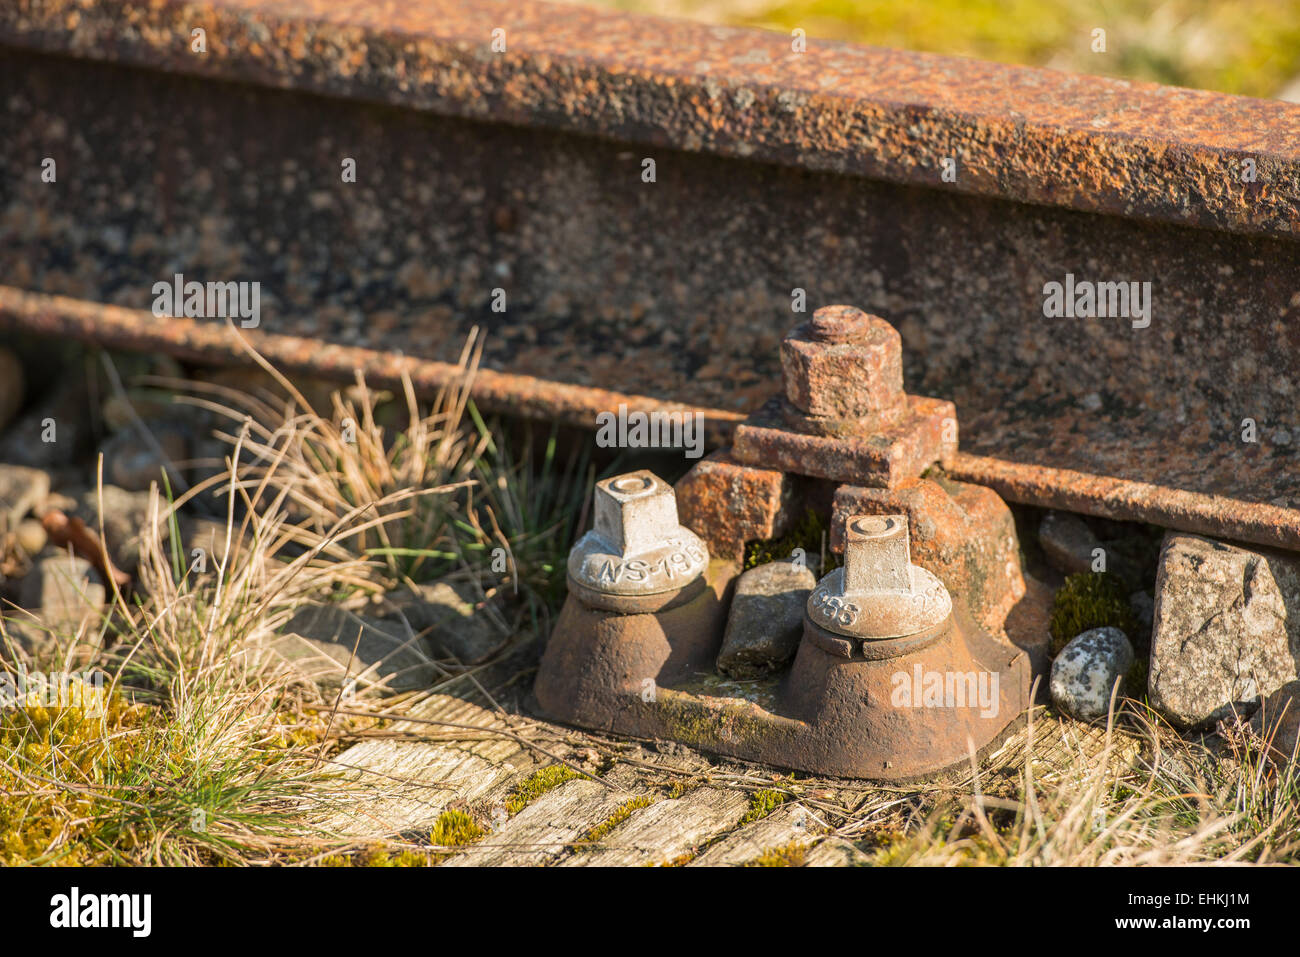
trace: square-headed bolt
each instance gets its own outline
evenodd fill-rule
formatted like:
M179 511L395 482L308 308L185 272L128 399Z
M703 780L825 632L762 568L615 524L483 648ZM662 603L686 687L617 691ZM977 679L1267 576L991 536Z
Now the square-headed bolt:
M786 396L793 405L808 415L838 419L876 418L882 425L898 416L904 407L901 337L887 321L850 306L840 305L818 308L811 320L792 329L781 344L781 355Z
M646 469L602 480L596 484L594 494L594 526L597 533L618 555L629 555L651 550L674 536L679 526L674 488Z
M912 587L907 517L903 515L859 515L848 520L845 527L844 589L846 593L863 594L885 592L909 592Z
M699 584L709 562L707 546L689 529L679 525L674 488L646 469L598 481L594 491L594 528L577 540L569 555L567 565L570 587L579 599L590 606L624 613L656 610L639 602L646 598L652 606L659 598Z
M809 597L805 612L812 623L836 634L858 638L885 639L919 634L947 622L952 610L951 598L942 582L932 572L910 563L907 516L903 514L849 516L845 529L845 564L822 579Z

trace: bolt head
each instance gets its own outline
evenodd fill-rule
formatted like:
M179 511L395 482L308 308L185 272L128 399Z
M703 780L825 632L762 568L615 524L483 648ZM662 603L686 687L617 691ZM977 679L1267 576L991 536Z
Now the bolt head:
M817 310L811 321L792 328L780 346L786 396L794 406L809 415L841 419L877 418L883 423L899 416L904 406L901 336L887 321L848 306L833 306Z
M845 554L844 560L845 576L844 586L847 593L866 594L880 592L908 592L911 587L911 568L907 517L903 515L858 515L846 521Z
M822 578L810 596L806 607L807 618L824 629L848 637L883 639L915 635L943 624L952 612L951 598L942 582L929 571L910 563L907 516L903 514L848 516L845 529L845 565Z
M594 490L594 528L577 541L568 558L568 576L584 601L595 601L601 596L634 597L660 595L683 588L697 579L708 567L708 549L695 533L679 524L674 488L646 469L616 476L597 483Z
M643 551L672 536L679 524L674 489L647 469L602 480L596 484L594 492L595 531L616 554L625 555Z

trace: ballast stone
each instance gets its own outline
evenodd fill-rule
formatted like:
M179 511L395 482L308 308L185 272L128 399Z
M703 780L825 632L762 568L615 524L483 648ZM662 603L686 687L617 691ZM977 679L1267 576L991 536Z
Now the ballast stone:
M1066 714L1084 721L1093 721L1108 715L1112 693L1117 683L1122 681L1134 660L1134 651L1128 639L1120 629L1104 626L1083 632L1066 644L1053 663L1050 678L1050 690L1054 705Z

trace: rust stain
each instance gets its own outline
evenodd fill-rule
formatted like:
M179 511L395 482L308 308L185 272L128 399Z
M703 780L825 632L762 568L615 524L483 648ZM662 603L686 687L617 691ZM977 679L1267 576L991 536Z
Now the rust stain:
M1259 234L1292 235L1300 229L1300 106L1208 92L811 39L805 53L796 53L783 33L711 26L522 0L330 0L208 0L21 0L0 6L0 42L76 56L394 104L446 114L533 125L1094 212ZM208 53L190 52L190 30L200 24L207 30ZM957 182L944 185L939 172L945 157L957 160ZM1257 178L1242 182L1240 160L1255 159ZM493 30L505 30L505 51L492 50Z

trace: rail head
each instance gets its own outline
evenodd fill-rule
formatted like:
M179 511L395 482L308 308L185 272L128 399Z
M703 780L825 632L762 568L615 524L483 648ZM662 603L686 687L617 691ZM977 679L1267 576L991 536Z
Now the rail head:
M1300 105L808 38L802 51L783 33L715 26L526 0L328 0L17 0L0 6L0 44L154 69L380 102L455 116L528 125L1116 216L1163 221L1242 233L1288 236L1300 230ZM194 30L203 30L203 52L196 51Z

